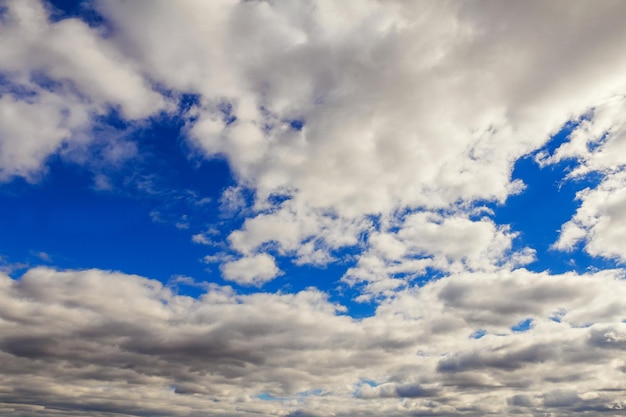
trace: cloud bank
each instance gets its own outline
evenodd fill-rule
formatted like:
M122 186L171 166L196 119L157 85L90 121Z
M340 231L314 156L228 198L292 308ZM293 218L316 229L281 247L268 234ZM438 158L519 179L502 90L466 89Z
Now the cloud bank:
M37 267L15 280L3 274L0 286L0 323L1 399L5 414L23 416L56 415L158 415L179 416L212 415L245 416L254 414L275 415L464 415L505 414L538 415L542 413L619 415L623 410L626 337L623 303L626 291L621 271L607 271L594 274L553 276L525 271L457 274L399 294L394 300L380 304L375 315L358 321L344 314L342 306L328 302L328 295L313 288L293 294L258 293L240 296L228 287L212 286L198 298L179 295L153 280L137 276L94 270L63 272ZM525 321L531 324L520 330L518 324Z

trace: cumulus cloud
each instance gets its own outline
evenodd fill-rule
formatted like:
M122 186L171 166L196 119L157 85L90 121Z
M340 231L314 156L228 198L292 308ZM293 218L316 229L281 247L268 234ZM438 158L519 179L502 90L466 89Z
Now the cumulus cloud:
M225 279L236 282L242 285L258 285L270 280L282 273L277 266L273 257L264 253L252 256L244 257L240 259L223 264L221 268L222 274Z
M487 218L475 221L469 219L466 214L444 216L436 213L418 212L406 216L401 223L394 225L397 231L373 232L368 239L370 246L368 250L360 255L356 266L348 270L343 279L347 283L353 284L366 283L361 299L366 299L375 294L392 294L397 288L407 284L430 268L451 273L465 270L476 271L491 271L505 267L512 268L534 261L534 251L528 247L512 252L512 242L517 235L509 231L508 227L499 227Z
M391 216L406 209L436 210L479 200L502 201L524 187L510 178L513 164L518 158L542 146L567 121L585 114L623 91L626 62L622 53L625 37L618 18L623 12L621 2L606 2L600 8L584 2L526 2L522 5L495 5L485 2L463 5L446 2L414 3L365 1L331 2L226 2L189 2L174 6L166 2L141 3L99 2L99 10L117 28L110 39L121 51L135 51L136 65L153 79L175 89L200 95L199 104L191 110L187 131L189 140L208 156L225 155L241 184L255 191L254 209L244 227L229 237L234 249L246 255L255 246L271 243L299 263L325 264L334 260L336 248L353 245L368 228L368 216ZM341 242L326 231L328 223L350 229ZM273 198L278 194L288 199L277 204Z
M3 77L0 93L0 181L16 175L31 177L42 169L45 159L59 149L62 144L79 143L90 140L88 135L95 116L106 114L113 106L119 109L124 118L142 119L165 107L165 99L153 90L131 61L126 58L97 31L78 19L66 19L54 23L49 21L47 9L38 0L5 2L0 23L0 71Z
M567 141L557 148L553 155L540 155L539 161L543 163L556 163L569 159L576 159L581 163L568 175L572 178L580 177L590 172L597 171L608 173L619 171L625 164L623 157L626 145L626 119L623 114L626 109L626 98L623 91L601 102L580 120L575 128L570 134Z
M327 295L313 288L293 294L238 294L228 287L210 286L198 299L180 295L158 282L138 276L94 270L68 272L35 267L16 280L2 274L0 281L0 364L0 400L7 416L88 415L248 416L252 414L364 416L518 414L564 414L618 410L623 406L626 328L622 306L626 289L621 270L585 275L547 275L523 271L454 275L421 287L403 291L395 299L383 302L372 317L356 320L344 314L342 306L331 303ZM510 330L524 318L532 318L534 325L524 333ZM477 327L486 330L480 339L470 337Z
M558 241L552 246L557 249L566 250L572 250L578 241L584 241L585 250L592 255L610 258L616 258L621 261L626 261L626 250L623 244L625 234L626 214L626 171L621 171L617 173L608 175L604 181L595 189L586 189L577 194L577 198L583 202L572 219L562 226Z
M624 262L626 255L622 244L625 234L623 213L626 209L626 161L624 152L626 144L626 120L624 116L626 108L626 100L623 95L616 95L605 101L579 122L564 144L557 148L553 155L539 155L539 161L544 164L553 164L568 160L575 160L578 164L569 174L570 180L580 180L593 173L601 175L603 179L596 188L587 188L576 194L581 203L573 217L561 227L559 238L553 245L555 249L569 251L582 241L585 249L590 255L616 259Z
M124 118L141 119L167 107L167 99L150 87L156 84L176 94L191 93L199 99L185 114L187 141L209 157L224 156L240 183L222 196L224 206L243 207L235 192L245 186L254 192L253 208L242 228L229 236L233 249L245 255L268 242L299 264L325 264L333 261L339 248L356 245L372 229L371 216L391 217L406 210L435 211L484 200L501 202L524 186L510 178L514 161L541 146L566 122L595 111L594 126L588 130L587 139L572 140L572 149L560 149L553 158L563 158L594 141L605 141L596 133L606 131L619 138L622 124L615 106L623 105L626 61L622 53L626 36L619 21L624 4L610 0L598 8L585 2L526 2L522 5L494 5L486 2L464 5L445 2L414 3L366 1L266 2L184 2L175 6L166 1L148 2L101 1L93 3L107 24L107 34L74 18L51 23L42 4L34 0L9 3L3 21L2 69L12 90L0 99L4 118L2 176L32 175L61 144L89 137L79 133L93 125L93 115L104 114L114 105ZM616 167L620 152L603 152ZM34 130L28 120L36 120L47 128ZM49 81L37 82L37 73Z

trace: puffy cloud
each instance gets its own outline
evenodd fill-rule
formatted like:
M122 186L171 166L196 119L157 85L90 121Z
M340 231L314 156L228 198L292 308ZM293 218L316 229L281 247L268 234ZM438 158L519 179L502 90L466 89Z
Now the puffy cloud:
M166 1L146 2L99 1L94 4L106 23L106 28L91 28L76 18L50 22L43 6L35 0L9 2L2 23L1 69L11 90L0 99L2 176L32 176L61 144L88 141L94 115L106 114L112 105L127 119L143 119L166 107L168 99L151 88L156 84L173 96L190 92L199 99L187 112L185 134L190 142L209 157L219 155L227 158L239 184L254 191L254 204L242 229L229 236L233 249L245 255L270 242L282 253L293 257L296 263L324 264L335 260L337 248L358 244L372 229L371 216L392 217L407 210L435 211L486 200L501 202L524 187L511 179L512 165L518 158L542 146L566 122L594 111L593 127L554 155L557 160L604 139L599 132L610 131L613 138L602 147L614 146L587 158L586 169L618 164L626 62L622 52L626 35L620 21L624 3L612 0L597 7L582 1L545 3L532 0L521 5L496 5L485 2L464 5L447 2L412 3L368 1L264 2L217 1L209 3L189 0L175 6ZM34 129L31 119L46 128Z
M626 290L621 270L587 275L547 275L523 271L456 275L405 291L382 303L374 316L355 321L317 289L310 289L294 294L238 294L227 287L210 286L198 299L174 293L159 282L137 276L95 270L63 272L36 267L15 281L4 274L0 280L0 362L2 366L0 398L5 415L146 415L193 416L214 415L245 416L257 413L268 415L479 415L489 412L501 415L555 413L562 415L617 410L623 407L624 353L626 336L622 303ZM531 318L534 326L523 332L511 330L521 319ZM477 327L486 331L481 338L470 337Z
M591 255L617 259L621 261L626 261L626 251L623 242L626 231L625 227L626 219L626 172L622 171L617 173L608 175L604 181L595 189L586 189L578 193L577 198L583 202L572 219L562 226L558 241L553 245L555 249L568 250L573 249L578 241L583 240L585 249Z
M467 214L447 215L424 212L417 212L406 216L400 223L394 225L396 231L374 232L368 237L369 249L360 255L356 266L347 271L343 280L349 284L367 283L361 299L367 299L376 294L392 294L398 287L402 287L418 276L423 275L429 267L448 273L466 270L475 271L491 271L505 267L512 268L531 262L534 258L534 252L529 248L512 251L512 241L518 236L506 227L499 227L486 217L479 220L470 220Z
M271 256L264 253L252 256L244 257L240 259L223 264L221 270L224 278L228 280L236 282L242 285L258 285L270 280L279 275L281 272L275 263L275 259Z
M514 161L541 146L566 122L582 115L624 91L626 60L621 53L626 35L618 21L624 6L621 2L605 2L600 8L581 1L547 4L533 1L513 6L482 2L465 5L443 2L415 3L365 1L329 2L188 2L174 6L166 2L99 2L99 11L115 25L110 41L136 58L136 64L152 79L178 90L200 95L199 104L191 110L187 131L190 141L209 156L224 155L242 184L255 190L254 214L230 238L234 249L246 254L254 247L271 242L300 263L326 263L334 259L333 250L344 245L354 245L360 235L369 230L368 216L389 216L407 209L438 209L480 200L503 201L523 185L510 179ZM326 223L362 227L347 234L345 241L327 241ZM273 203L276 194L290 198L281 204ZM301 254L294 248L309 246Z
M578 242L583 241L585 250L591 255L617 259L621 261L626 261L626 252L622 244L626 231L624 227L626 204L626 159L624 155L626 143L626 120L625 116L626 100L623 95L613 97L600 105L572 131L567 141L556 150L553 155L540 155L539 160L544 164L555 163L574 158L578 163L569 176L574 180L583 178L591 173L598 173L604 177L596 188L587 188L576 195L581 204L572 219L562 226L558 241L554 243L553 248L561 250L572 250Z
M623 91L603 101L593 108L590 113L580 120L575 128L570 134L567 141L557 148L553 155L539 154L539 161L545 164L550 163L557 163L569 159L576 159L581 163L568 175L572 178L577 178L594 171L609 173L619 171L626 163L623 157L626 147L626 118L624 114L626 107L626 98Z
M37 0L5 2L0 23L0 71L3 77L0 93L0 181L16 175L31 177L40 171L46 158L59 149L62 144L81 143L91 140L89 134L95 116L107 114L111 107L116 107L125 119L142 119L165 107L164 97L152 90L149 84L133 63L102 37L102 33L77 19L67 19L50 23L47 9Z

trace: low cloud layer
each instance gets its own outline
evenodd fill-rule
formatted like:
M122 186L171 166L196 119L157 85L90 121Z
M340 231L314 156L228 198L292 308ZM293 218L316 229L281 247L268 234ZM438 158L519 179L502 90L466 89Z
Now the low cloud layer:
M623 409L626 338L625 285L620 270L580 276L537 274L524 271L454 275L421 287L400 292L394 300L381 304L374 316L358 321L344 314L342 306L329 303L326 294L312 288L295 294L237 294L228 287L212 287L197 299L175 294L158 282L142 277L102 271L58 271L37 267L16 280L3 275L0 288L0 358L2 365L0 398L7 413L20 416L67 415L157 415L180 416L212 415L245 416L257 413L268 415L458 415L511 414L534 415L553 412L557 415L592 414L618 415ZM522 321L530 321L528 328L512 331Z

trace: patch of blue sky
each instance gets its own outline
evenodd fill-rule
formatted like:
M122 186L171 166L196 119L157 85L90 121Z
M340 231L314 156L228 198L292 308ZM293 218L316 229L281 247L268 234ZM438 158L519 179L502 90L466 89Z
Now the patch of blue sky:
M448 273L439 269L430 266L425 269L424 273L416 276L411 280L411 284L415 286L421 287L432 281L440 279L448 275Z
M382 384L380 384L373 380L369 379L361 378L358 383L356 388L352 393L352 397L359 397L361 389L364 385L371 386L369 387L375 388Z
M219 111L222 113L222 118L225 125L227 126L235 122L237 119L233 112L233 107L231 103L227 102L222 102L217 106Z
M94 6L94 2L89 0L49 0L48 3L49 4L50 20L54 22L70 18L76 18L82 20L91 27L98 27L100 30L107 29L106 22Z
M198 94L183 93L185 94L177 94L176 96L178 100L178 104L180 113L185 113L194 107L201 105L201 96ZM169 92L167 97L172 97L174 92Z
M30 265L42 263L30 255L32 251L49 253L56 267L73 269L96 268L107 270L116 270L143 275L165 281L175 274L201 275L203 267L196 261L203 256L202 248L188 244L189 237L170 225L155 223L148 214L153 203L144 200L140 201L115 193L104 193L93 191L90 175L78 166L65 164L55 159L49 165L49 172L42 183L37 185L27 184L18 178L0 189L0 243L2 255L12 262L22 262Z
M270 204L271 204L273 210L274 209L281 205L286 201L293 199L292 195L285 193L274 193L269 195L267 199Z
M331 302L335 302L341 305L346 306L346 310L345 314L348 315L354 319L358 320L374 316L376 312L377 302L373 299L366 301L354 302L355 298L362 294L362 293L353 288L341 289L341 293L337 295L333 293L329 299Z
M265 392L256 396L256 398L257 398L264 401L279 401L280 399L269 394L270 393Z
M32 252L47 252L59 268L98 268L139 274L166 282L173 275L183 275L220 282L219 271L213 270L207 277L206 265L198 261L207 253L207 247L191 243L191 235L216 226L225 234L242 223L242 218L224 219L219 217L219 194L234 182L226 161L218 158L190 163L189 154L182 145L179 124L170 125L166 122L154 124L148 129L134 133L133 140L141 157L115 170L105 172L114 187L111 191L94 190L94 173L90 167L69 162L57 154L47 160L47 171L38 184L31 184L20 178L16 178L0 186L0 254L8 262L32 265L39 262L31 256ZM124 129L126 123L113 112L107 118L106 123ZM185 230L176 227L182 218L188 223Z
M366 220L372 225L372 229L375 230L380 230L382 223L382 216L379 214L370 214L366 216ZM363 238L364 238L368 235L369 231L369 230L366 229L363 233L362 239Z
M305 125L305 120L300 118L299 119L295 119L291 120L288 122L291 128L297 131L301 131Z
M374 388L380 385L381 384L376 383L376 381L367 379L361 379L360 381L360 385L368 385L373 388Z
M32 83L45 90L53 92L62 90L63 88L72 87L71 82L67 81L62 82L54 79L43 73L44 72L37 71L30 73L29 81ZM78 95L78 92L75 88L73 92Z
M525 332L531 329L533 325L533 320L530 318L528 318L511 327L511 330L516 333Z
M325 391L322 389L312 389L314 390L310 390L297 393L296 395L299 397L319 396L324 394Z
M10 73L0 73L0 96L6 95L10 95L19 100L29 102L33 101L38 97L41 90L52 92L58 92L62 90L69 90L77 96L84 98L84 96L76 89L71 81L65 80L63 82L51 78L41 71L34 71L29 74L28 83L20 82L16 83L12 78Z
M33 98L37 96L37 91L22 84L16 84L12 82L7 74L0 73L0 96L9 95L21 100L27 100Z
M562 144L568 140L569 135L578 123L570 122L547 143L545 147L518 160L514 167L512 178L522 180L527 187L519 194L510 196L503 205L491 203L485 205L493 211L492 219L498 224L509 224L512 231L520 233L519 238L514 240L514 250L529 246L536 251L536 260L525 267L534 272L549 271L556 274L570 271L585 272L591 270L615 267L616 263L609 259L590 257L580 246L571 252L563 252L550 248L558 239L560 229L563 224L570 220L582 203L576 199L576 193L584 189L596 187L603 178L599 175L592 174L580 179L572 180L566 179L567 175L578 162L573 159L542 167L535 161L535 156L539 151L551 154Z
M340 281L347 269L356 264L356 260L350 255L351 251L346 250L339 253L345 257L322 267L315 265L296 265L291 257L274 254L277 264L284 273L271 281L264 284L262 288L252 287L238 287L238 293L247 294L261 291L272 293L294 293L314 287L326 293L330 302L346 307L346 311L338 311L339 314L346 314L356 319L373 316L377 305L373 300L369 302L355 302L356 297L363 295L358 286L352 287Z
M109 107L107 112L99 115L94 116L94 130L98 131L97 130L103 126L119 130L123 130L128 128L131 126L131 122L123 118L120 114L118 109L114 107Z
M472 333L469 337L473 339L479 339L483 337L487 334L486 330L482 329L478 329Z
M262 393L256 396L256 398L264 401L279 402L296 400L297 401L302 401L308 397L315 396L320 396L325 392L321 389L315 389L296 393L293 397L286 397L276 396L271 394L267 392Z
M567 312L566 311L561 309L553 313L549 318L552 321L560 323Z
M289 400L289 398L285 397L280 397L272 395L267 392L265 392L256 396L256 398L265 401L269 401L276 402L276 401L280 402Z

